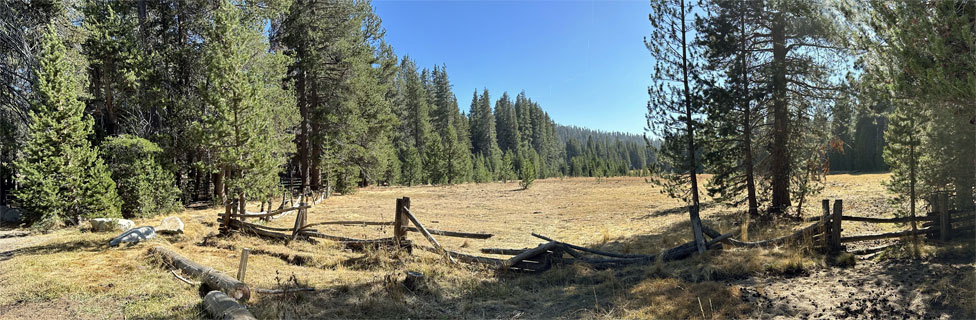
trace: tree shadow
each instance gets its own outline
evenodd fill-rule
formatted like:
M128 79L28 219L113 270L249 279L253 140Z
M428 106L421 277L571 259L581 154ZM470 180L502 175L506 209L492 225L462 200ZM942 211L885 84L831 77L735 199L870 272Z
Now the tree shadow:
M0 261L7 261L15 256L24 254L33 255L54 254L68 252L98 252L110 249L109 241L105 240L78 240L74 241L54 243L37 246L31 246L3 252L0 252ZM125 248L135 245L134 244L122 247Z

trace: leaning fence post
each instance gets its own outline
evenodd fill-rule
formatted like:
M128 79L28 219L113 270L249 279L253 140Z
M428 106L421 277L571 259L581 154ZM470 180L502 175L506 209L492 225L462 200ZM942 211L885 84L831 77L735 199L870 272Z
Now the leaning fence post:
M822 230L822 235L823 247L829 250L830 242L831 229L830 208L829 209L830 203L829 199L822 199L822 206L823 214L821 218Z
M831 251L835 252L841 250L842 213L843 207L843 199L836 199L834 203L831 221Z
M244 282L245 278L247 265L250 249L248 248L243 248L242 250L237 277L238 281Z

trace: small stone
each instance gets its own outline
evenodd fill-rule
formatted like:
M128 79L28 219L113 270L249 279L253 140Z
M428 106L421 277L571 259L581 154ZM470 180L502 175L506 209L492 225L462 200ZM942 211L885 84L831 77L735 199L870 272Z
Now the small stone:
M134 228L124 232L112 240L110 242L110 246L117 246L122 243L133 243L133 244L149 239L153 238L155 235L155 229L150 226L144 226L142 227Z
M175 217L168 217L163 219L158 227L154 229L161 234L180 234L184 233L184 224L179 218L174 216Z
M134 226L134 221L126 219L104 218L96 218L90 220L93 232L121 231L126 231L132 229Z

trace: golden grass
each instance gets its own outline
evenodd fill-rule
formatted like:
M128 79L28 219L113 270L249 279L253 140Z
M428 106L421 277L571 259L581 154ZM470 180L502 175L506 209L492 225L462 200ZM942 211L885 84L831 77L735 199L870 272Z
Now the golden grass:
M188 258L231 275L236 274L240 248L246 247L290 255L312 256L302 267L267 255L250 255L246 282L253 288L275 288L297 279L299 284L320 288L318 292L286 295L254 295L248 304L259 318L297 318L320 317L357 318L552 318L698 318L726 318L744 315L750 308L739 300L737 290L715 280L741 278L763 273L786 274L823 265L822 257L792 249L732 249L686 260L611 270L595 270L579 265L560 267L538 275L501 274L475 266L450 264L430 253L348 252L327 241L317 245L299 241L286 244L242 235L210 239L218 247L197 245L215 231L218 209L186 210L178 215L187 226L183 236L168 236L132 247L106 248L112 233L93 234L66 228L46 236L41 244L25 249L7 261L0 261L0 311L23 307L45 308L44 302L69 302L73 318L197 318L202 314L196 289L175 279L170 273L149 262L144 253L151 245L168 245ZM308 222L343 220L392 221L396 197L411 196L412 210L429 229L493 233L491 240L437 238L448 249L473 254L486 247L514 248L533 247L542 242L529 234L534 232L579 245L630 253L654 253L690 240L691 232L683 203L666 197L641 178L625 177L604 179L574 178L537 180L531 189L520 191L517 182L413 187L370 187L350 195L332 197L309 211ZM846 213L866 210L869 216L891 216L877 199L886 197L879 184L886 175L830 176L826 193L815 198L844 196ZM706 196L702 217L707 223L727 232L737 228L742 210L715 205ZM391 227L318 226L319 232L358 238L389 237ZM429 287L421 292L410 292L398 284L406 270L424 272ZM750 232L752 240L789 233L795 222ZM278 227L292 227L294 214L270 223ZM806 215L819 215L819 201L812 201ZM137 225L156 225L162 217L138 220ZM421 236L411 233L413 241L426 242Z

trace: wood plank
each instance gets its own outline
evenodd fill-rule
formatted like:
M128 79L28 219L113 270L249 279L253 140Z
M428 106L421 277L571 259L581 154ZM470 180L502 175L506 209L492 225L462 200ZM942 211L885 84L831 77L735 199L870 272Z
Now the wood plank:
M257 213L235 214L229 214L231 218L253 218L272 217L281 214L301 209L307 209L312 207L310 206L298 206L267 212ZM218 215L223 216L227 216L228 214L220 214Z
M494 234L480 233L471 233L450 231L446 231L434 229L427 229L428 232L432 234L450 237L466 238L477 239L487 239L491 238ZM406 231L415 232L420 232L420 230L415 227L406 227Z
M847 221L863 222L874 223L906 223L914 221L918 222L922 222L931 221L931 219L924 217L918 217L914 218L910 217L882 218L863 217L849 216L842 216L842 220Z
M405 215L420 231L425 237L430 242L444 254L445 254L452 263L457 263L450 255L447 255L446 251L427 230L412 213L409 209L409 207L405 205L402 209ZM410 198L405 198L404 198L406 202Z
M844 237L840 238L840 243L854 242L872 240L886 239L893 238L898 238L915 234L926 234L931 233L938 232L938 229L930 228L924 228L913 232L909 230L899 232L895 232L875 234L863 235Z
M520 249L515 249L493 248L480 248L480 252L487 254L508 255L517 255L529 249L528 248Z

